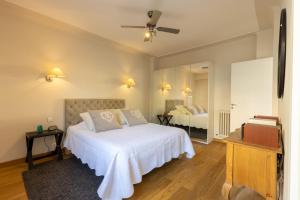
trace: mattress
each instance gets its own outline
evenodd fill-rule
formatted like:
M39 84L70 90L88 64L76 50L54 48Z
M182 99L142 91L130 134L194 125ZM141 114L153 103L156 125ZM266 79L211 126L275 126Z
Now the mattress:
M133 195L134 189L133 185L142 181L142 176L157 167L161 167L165 163L180 156L180 154L186 153L187 158L192 158L195 154L191 141L186 132L179 128L163 126L151 123L118 129L97 133L91 132L86 128L84 123L80 123L74 126L70 126L67 131L67 135L63 145L72 152L77 158L81 159L82 163L86 163L92 169L94 169L97 176L105 176L97 191L98 195L103 199L111 199L116 200L129 197Z

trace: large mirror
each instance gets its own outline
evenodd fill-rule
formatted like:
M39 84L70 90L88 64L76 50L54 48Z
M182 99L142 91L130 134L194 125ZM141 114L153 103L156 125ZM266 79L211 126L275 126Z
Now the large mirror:
M207 143L208 139L209 119L209 62L202 63L196 63L169 68L156 70L153 72L152 81L152 122L171 126L175 126L186 130L192 139L196 141Z

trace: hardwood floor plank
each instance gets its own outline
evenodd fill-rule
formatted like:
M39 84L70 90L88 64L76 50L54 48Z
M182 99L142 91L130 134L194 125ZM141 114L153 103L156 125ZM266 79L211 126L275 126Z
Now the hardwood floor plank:
M194 199L196 198L195 194L191 191L183 187L180 188L174 193L172 195L168 200L181 200Z
M128 199L133 200L198 200L206 199L204 200L222 200L221 189L225 179L225 163L226 149L224 143L217 142L213 142L208 145L193 143L197 155L192 159L188 159L183 156L179 159L175 159L161 167L154 170L143 177L142 183L136 184L134 187L135 191L133 196ZM18 164L7 165L0 167L0 199L11 200L26 200L27 198L22 176L23 171L27 170L27 166L26 163L16 163Z

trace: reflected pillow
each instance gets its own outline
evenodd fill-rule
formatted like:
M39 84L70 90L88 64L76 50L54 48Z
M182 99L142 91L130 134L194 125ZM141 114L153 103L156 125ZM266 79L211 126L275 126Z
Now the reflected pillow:
M190 115L192 114L185 106L181 105L176 105L175 108L183 114Z
M118 121L116 114L111 110L90 110L89 113L93 122L95 128L95 132L108 131L106 130L118 129L122 128L122 127Z
M147 121L139 110L135 109L131 109L133 110L122 110L122 112L126 119L128 125L131 126L142 124L144 124L148 123Z
M170 115L174 116L178 115L182 115L183 113L181 111L177 110L172 110L167 114Z
M200 105L195 105L195 106L199 113L204 113L207 111Z
M187 107L187 108L193 115L198 114L199 114L199 113L196 107L192 105L190 106Z

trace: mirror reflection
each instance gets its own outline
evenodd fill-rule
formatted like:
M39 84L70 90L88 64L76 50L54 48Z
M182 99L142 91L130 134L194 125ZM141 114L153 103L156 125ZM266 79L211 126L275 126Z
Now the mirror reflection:
M164 69L154 71L152 85L153 92L152 95L152 121L163 125L174 126L185 129L192 139L201 142L207 142L208 116L208 72L209 74L208 68L209 66L204 63L196 63L194 64L186 65Z

